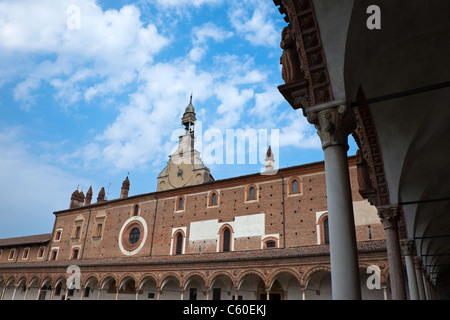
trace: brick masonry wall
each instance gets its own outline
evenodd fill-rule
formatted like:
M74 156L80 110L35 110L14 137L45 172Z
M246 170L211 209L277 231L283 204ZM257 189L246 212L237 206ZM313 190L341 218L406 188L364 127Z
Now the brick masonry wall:
M138 216L144 221L146 237L141 233L142 245L139 250L130 255L136 257L171 255L177 242L173 240L174 233L178 230L184 234L183 253L199 253L199 247L202 253L217 251L221 236L218 229L226 222L233 228L233 243L234 251L262 249L264 236L277 240L277 247L293 247L318 244L317 212L327 211L326 185L323 162L309 165L282 169L278 174L265 176L257 174L222 180L207 184L156 193L145 194L74 209L57 212L55 221L53 237L49 247L58 249L58 260L71 259L74 247L80 250L78 258L89 259L120 257L127 255L120 247L121 240L120 233L126 223L133 219L135 205L139 205ZM373 239L384 239L384 231L380 222L356 226L357 240L369 240L369 228ZM350 159L350 173L353 201L364 201L359 194L354 160ZM206 222L212 230L200 230L206 234L201 240L191 240L191 224ZM259 218L251 221L263 221L264 225L261 232L241 224L247 216L255 218L264 213L264 221ZM247 188L253 184L257 189L256 200L250 201L246 200ZM300 182L298 194L292 194L290 185L293 178L298 178ZM214 190L218 193L217 206L209 206L209 193ZM176 210L177 198L184 196L184 209ZM100 237L96 235L97 225L101 221L103 230ZM74 237L74 230L78 224L81 228L80 237ZM62 230L60 241L54 239L56 230ZM4 251L1 260L5 260L8 252Z

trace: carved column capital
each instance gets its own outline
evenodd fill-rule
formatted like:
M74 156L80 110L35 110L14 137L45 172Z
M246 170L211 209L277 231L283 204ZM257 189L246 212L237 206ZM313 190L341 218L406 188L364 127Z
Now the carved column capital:
M377 206L378 214L384 226L384 229L395 228L399 227L398 226L398 222L400 217L399 211L399 207L397 206L379 206L378 208Z
M347 104L343 103L341 104L331 104L328 106L321 108L311 108L310 110L306 110L306 115L308 122L314 125L322 142L322 148L324 149L330 146L337 145L344 145L348 150L348 135L351 134L356 127L355 119L351 109Z
M403 253L403 255L407 256L408 255L413 255L415 246L414 240L410 239L404 239L400 240L400 245L402 249Z
M415 268L421 270L422 270L422 261L421 257L417 256L414 257Z

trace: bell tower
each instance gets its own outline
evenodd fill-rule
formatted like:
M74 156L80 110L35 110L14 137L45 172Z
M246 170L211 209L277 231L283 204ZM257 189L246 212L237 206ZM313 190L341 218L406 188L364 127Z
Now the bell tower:
M182 134L179 138L179 142L177 150L171 155L166 167L161 172L158 176L158 180L157 191L168 190L187 186L200 184L214 180L210 173L209 169L203 163L201 159L200 154L195 148L195 128L196 116L194 107L192 101L192 94L190 97L190 101L181 119L182 129L183 130Z

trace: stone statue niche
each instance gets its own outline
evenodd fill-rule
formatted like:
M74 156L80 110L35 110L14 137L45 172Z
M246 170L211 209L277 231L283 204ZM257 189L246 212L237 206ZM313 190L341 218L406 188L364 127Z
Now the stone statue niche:
M303 74L298 56L295 40L290 25L288 25L283 29L282 34L282 39L280 45L280 47L284 50L280 59L280 63L282 66L282 78L286 84L291 83L295 81L303 79Z

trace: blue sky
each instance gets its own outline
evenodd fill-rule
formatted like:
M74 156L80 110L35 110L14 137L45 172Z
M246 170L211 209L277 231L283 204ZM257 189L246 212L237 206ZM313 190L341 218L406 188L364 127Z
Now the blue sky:
M105 187L109 199L119 198L122 182L129 172L130 196L156 191L156 177L164 167L176 143L176 137L181 129L180 119L192 93L198 120L202 121L202 133L214 130L225 135L226 130L279 130L278 168L323 160L319 139L313 127L306 122L300 111L294 111L282 97L276 87L282 83L279 61L281 50L279 46L280 34L286 23L271 0L140 0L136 1L54 0L2 0L0 4L0 238L52 232L54 212L68 208L71 194L77 187L85 192L92 184L95 200L101 187ZM250 164L248 159L245 164L227 163L208 163L214 178L219 179L258 172L262 164ZM350 155L355 153L355 144L351 141Z

